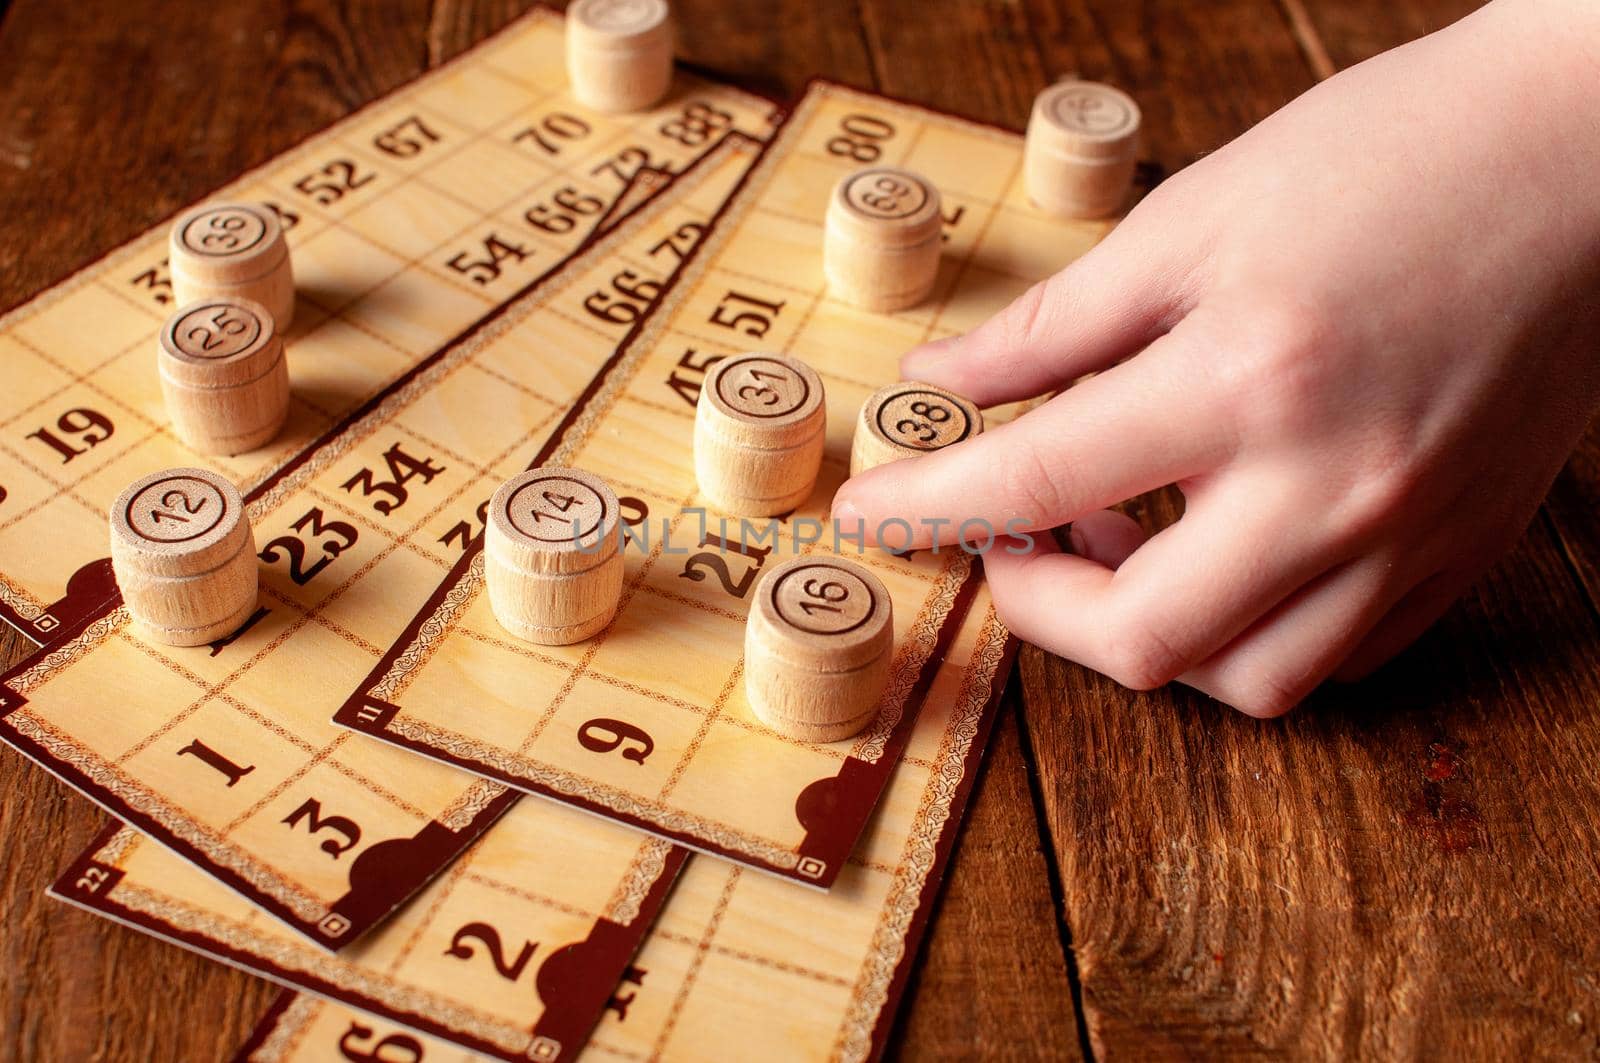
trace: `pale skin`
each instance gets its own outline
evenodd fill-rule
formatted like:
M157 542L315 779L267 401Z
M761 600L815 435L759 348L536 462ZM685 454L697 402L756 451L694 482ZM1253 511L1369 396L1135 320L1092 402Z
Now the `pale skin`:
M1041 530L1072 524L1070 554L1039 534L1029 554L990 550L984 567L1001 617L1018 636L1143 690L1179 680L1256 717L1286 713L1328 677L1359 678L1408 646L1518 538L1600 403L1600 57L1600 7L1589 0L1500 0L1452 27L1345 71L1160 185L1094 250L969 334L912 350L902 360L903 377L944 386L987 406L1061 392L1015 421L947 450L866 471L839 489L832 515L848 527L908 516L930 546L929 521L943 520L941 544L969 517ZM1184 517L1152 537L1109 506L1170 483L1184 492Z

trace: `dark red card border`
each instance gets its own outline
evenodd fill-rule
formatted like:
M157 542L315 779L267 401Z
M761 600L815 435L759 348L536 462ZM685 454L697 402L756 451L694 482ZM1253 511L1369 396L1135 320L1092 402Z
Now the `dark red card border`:
M962 763L962 777L951 800L950 813L937 840L933 865L919 895L918 904L905 938L903 956L892 977L885 1002L874 1024L869 1059L878 1059L883 1055L933 913L942 892L943 879L963 827L968 804L990 736L997 721L1004 688L1009 680L1021 641L1008 632L999 665L993 678L988 699L980 715L976 733Z
M523 1063L528 1056L511 1053L422 1016L402 1012L310 974L290 971L254 954L234 949L108 899L125 874L93 858L124 826L113 819L66 869L48 891L53 898L293 989L312 993L509 1063ZM529 1032L530 1038L544 1036L559 1042L563 1055L587 1041L660 911L689 854L680 848L668 850L665 865L641 902L639 915L630 926L598 918L583 941L567 945L546 956L535 974L537 991L546 1011ZM91 891L77 885L97 874L97 887Z
M481 549L481 539L474 541L425 606L370 675L333 717L336 724L530 795L553 800L703 852L810 887L830 889L856 845L910 737L937 671L977 592L979 580L971 571L963 579L904 704L920 711L903 711L874 762L848 755L836 775L821 778L805 786L796 797L795 814L807 831L796 851L799 861L794 869L771 864L688 831L673 831L646 817L619 811L601 802L530 782L467 756L459 756L388 731L386 726L400 706L362 694L383 674L457 584ZM860 818L847 821L838 814L840 806L860 808ZM807 868L821 867L813 876Z
M273 1034L289 1008L301 994L295 989L283 988L273 1000L252 1029L246 1040L242 1043L233 1057L231 1063L250 1063L251 1055L262 1047Z

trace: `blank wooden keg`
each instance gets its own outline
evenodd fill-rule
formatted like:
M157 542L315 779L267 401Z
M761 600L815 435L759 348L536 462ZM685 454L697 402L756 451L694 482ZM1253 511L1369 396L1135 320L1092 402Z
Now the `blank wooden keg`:
M1033 203L1050 214L1076 218L1100 218L1117 212L1127 199L1137 157L1140 111L1131 96L1104 84L1076 80L1062 82L1045 89L1036 98L1027 129L1024 164L1026 189Z
M871 167L848 174L838 182L830 198L825 217L824 268L831 296L868 310L886 313L912 307L926 299L936 282L942 250L941 196L928 179L907 170L888 167Z
M774 516L792 511L809 497L818 478L825 440L826 415L822 379L804 362L771 352L732 355L715 364L707 375L697 403L694 439L694 463L699 490L714 508L733 515Z
M575 98L584 105L609 114L649 110L667 94L672 81L674 36L668 5L662 0L577 0L567 9L566 50L569 79Z
M260 303L240 298L211 298L188 304L170 317L159 335L158 369L167 412L179 439L203 454L235 455L263 445L278 435L287 415L290 392L287 364L272 315Z
M281 336L292 324L295 302L294 282L288 247L276 215L265 207L242 203L211 203L194 208L177 218L169 238L169 263L176 301L180 305L211 298L250 299L267 307Z
M947 390L916 382L900 382L875 391L862 406L852 440L850 474L854 476L876 466L944 448L979 434L984 428L982 413L975 404Z
M111 555L115 576L125 604L138 629L150 640L174 646L195 646L213 642L237 630L257 608L258 574L253 533L240 494L229 480L212 471L196 468L176 468L153 473L134 482L115 499L109 514Z
M505 482L491 498L485 536L485 574L493 613L503 628L522 639L544 645L563 645L581 641L602 630L613 618L620 602L624 572L619 501L614 491L595 475L573 468L551 467L526 471Z
M848 738L865 728L875 717L888 680L894 643L892 601L882 581L861 565L830 556L801 556L774 567L761 579L747 624L744 667L747 696L758 719L774 730L801 741L830 742Z

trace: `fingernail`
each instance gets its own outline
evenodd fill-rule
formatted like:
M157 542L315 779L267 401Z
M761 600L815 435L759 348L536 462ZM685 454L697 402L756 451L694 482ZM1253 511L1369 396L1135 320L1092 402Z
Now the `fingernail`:
M856 505L851 501L847 499L842 501L836 500L831 511L831 520L841 524L853 524L863 520L863 515Z

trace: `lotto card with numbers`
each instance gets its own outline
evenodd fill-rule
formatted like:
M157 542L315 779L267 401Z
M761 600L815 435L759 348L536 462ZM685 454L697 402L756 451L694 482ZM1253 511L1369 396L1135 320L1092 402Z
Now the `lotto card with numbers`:
M111 826L53 887L52 894L100 914L283 983L311 991L502 1060L555 1059L584 1042L616 990L688 853L661 839L604 823L552 803L524 801L380 929L333 957L130 828Z
M410 350L407 370L302 450L247 481L245 501L260 552L261 607L239 632L209 647L182 650L151 644L130 628L105 561L105 502L137 473L195 462L157 421L160 400L132 375L118 392L143 404L147 431L119 429L82 453L90 471L77 481L59 468L40 503L22 499L0 535L0 567L30 577L12 585L27 603L57 573L75 572L65 598L31 615L56 621L41 652L6 675L0 689L0 736L119 815L323 945L337 948L360 936L446 865L512 801L500 786L353 736L330 725L328 718L479 529L483 504L492 490L553 428L606 362L755 158L757 142L731 131L672 185L510 305L480 321L462 342ZM317 375L365 348L351 314L383 294L358 297L342 318L313 319L289 348L296 394L317 396ZM10 331L46 352L37 323L82 298L112 301L115 321L145 313L111 292L120 258L12 316ZM561 40L548 17L525 23L510 50L487 46L477 57L499 56L520 72L542 54L553 71ZM470 59L439 80L444 102L482 118L466 85L503 76ZM95 401L112 390L95 382L104 366L87 370L82 386ZM762 123L765 108L736 96L727 102ZM326 350L314 344L323 327L343 338ZM340 385L376 390L381 375ZM45 404L80 400L46 393Z
M1054 220L1030 206L1021 185L1022 139L1014 133L821 82L811 88L697 254L612 370L531 464L575 466L597 474L640 502L618 617L599 635L571 647L533 647L507 635L491 613L478 546L460 559L336 719L349 727L502 781L799 881L828 886L838 878L910 734L937 664L980 582L972 556L958 548L899 557L880 551L848 554L881 578L893 598L894 644L888 687L873 723L855 740L822 745L793 740L762 726L745 700L742 653L750 594L764 568L794 550L834 550L825 528L829 499L846 474L856 413L870 392L896 379L899 354L921 342L968 329L1096 243L1110 223ZM753 524L716 511L698 491L693 452L695 406L703 374L721 358L750 349L796 355L820 373L826 395L827 441L822 474L809 500L781 523ZM922 306L889 315L858 310L830 293L822 275L823 217L834 184L864 163L902 165L931 179L943 196L945 249L933 296Z
M1014 647L981 591L937 675L904 754L858 847L831 891L823 895L717 860L691 859L586 1049L583 1059L861 1060L881 1053L946 866ZM376 1053L376 1058L411 1063L453 1063L478 1058L466 1050L341 1005L288 993L271 1008L239 1056L254 1063L311 1063Z
M649 113L616 117L586 110L566 93L561 16L542 7L431 74L381 99L216 192L211 199L265 202L285 225L299 301L288 343L293 389L289 424L272 444L236 457L204 458L181 446L166 423L154 361L158 331L175 306L166 261L167 225L161 225L0 319L0 348L9 384L0 395L0 614L35 641L49 641L81 608L65 591L78 567L105 555L104 508L137 472L197 463L215 468L246 489L260 482L450 340L550 272L585 239L639 171L684 169L731 127L761 138L771 129L772 104L680 72L672 97Z

